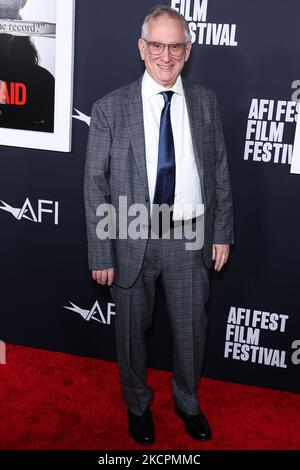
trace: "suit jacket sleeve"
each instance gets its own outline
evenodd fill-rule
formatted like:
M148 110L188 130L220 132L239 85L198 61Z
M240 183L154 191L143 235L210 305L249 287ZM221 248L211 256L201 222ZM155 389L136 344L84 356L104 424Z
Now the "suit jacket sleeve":
M109 169L111 141L111 132L108 123L99 103L97 102L93 105L92 112L91 123L89 132L86 155L84 182L84 194L86 221L87 229L88 255L89 269L94 270L107 269L115 266L115 262L113 240L109 238L104 239L99 239L96 234L97 220L97 207L101 204L110 204Z
M227 157L224 135L219 110L217 104L216 96L214 94L214 121L215 141L216 163L215 173L216 185L216 190L215 194L216 200L214 230L214 238L213 243L218 244L234 244L233 213L233 206L231 185Z

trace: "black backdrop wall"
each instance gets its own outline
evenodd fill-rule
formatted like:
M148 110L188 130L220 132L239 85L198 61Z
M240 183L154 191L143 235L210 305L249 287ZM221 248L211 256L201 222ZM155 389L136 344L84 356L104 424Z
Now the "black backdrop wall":
M295 100L299 94L294 83L300 76L299 0L262 0L161 1L182 11L191 25L195 40L191 62L185 70L185 76L215 89L218 96L227 142L235 201L236 227L236 244L229 263L223 273L212 275L212 297L208 307L209 329L204 376L300 392L299 368L300 356L299 234L300 176L289 174L297 110ZM0 210L7 204L16 209L27 207L26 217L16 218L18 212L0 211L1 298L0 339L12 343L115 360L114 322L115 308L106 289L95 285L88 271L82 188L85 151L88 128L87 121L73 118L73 153L67 154L0 146ZM74 108L89 117L93 102L111 90L136 79L143 71L136 44L145 13L158 2L151 0L110 1L77 0L76 21ZM161 290L157 298L154 323L149 336L149 366L170 369L172 365L172 346L167 316Z

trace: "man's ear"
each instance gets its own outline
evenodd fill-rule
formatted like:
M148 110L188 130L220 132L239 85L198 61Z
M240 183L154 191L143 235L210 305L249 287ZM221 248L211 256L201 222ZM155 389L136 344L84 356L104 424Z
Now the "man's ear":
M145 58L145 41L141 38L139 38L138 42L138 46L140 53L141 59L144 60Z

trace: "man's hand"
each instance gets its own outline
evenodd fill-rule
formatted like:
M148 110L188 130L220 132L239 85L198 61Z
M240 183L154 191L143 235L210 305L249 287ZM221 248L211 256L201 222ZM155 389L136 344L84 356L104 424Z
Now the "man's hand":
M111 286L113 282L114 278L114 268L108 268L110 269L97 270L93 270L92 273L92 277L94 281L101 285L106 285Z
M226 244L213 244L212 254L212 258L215 262L215 264L214 269L219 272L227 261L228 260L229 252L230 245Z

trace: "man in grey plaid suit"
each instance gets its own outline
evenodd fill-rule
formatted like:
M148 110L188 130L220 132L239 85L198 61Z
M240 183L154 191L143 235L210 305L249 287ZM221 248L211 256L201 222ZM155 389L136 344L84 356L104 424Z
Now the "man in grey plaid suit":
M117 350L123 395L128 407L129 434L140 444L154 443L154 427L150 407L152 392L146 382L146 358L145 333L151 322L155 293L155 280L160 277L164 290L173 337L174 351L174 365L173 388L175 412L183 420L187 432L193 439L206 440L211 437L210 427L199 406L197 392L203 360L206 324L205 305L209 295L209 269L214 262L214 269L220 271L228 259L229 247L233 242L233 214L231 188L223 133L214 91L182 79L181 72L191 52L191 43L188 25L182 15L168 7L156 7L145 19L138 45L146 70L142 78L105 96L94 104L87 149L85 176L85 200L88 240L89 265L93 278L98 284L110 286L112 296L116 304L116 328ZM166 235L162 220L154 225L156 201L171 201L171 220ZM198 238L198 244L188 250L186 231L181 237L175 236L176 228L187 225ZM139 220L139 232L133 230L133 209L137 207L144 215ZM98 218L106 212L109 216L107 220L108 232ZM163 174L170 183L163 185Z

